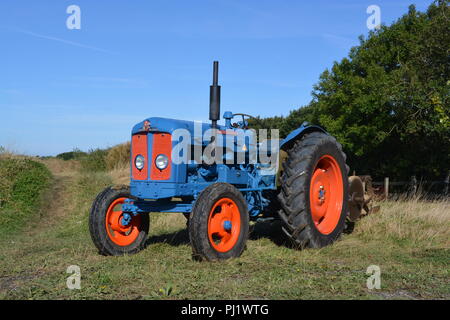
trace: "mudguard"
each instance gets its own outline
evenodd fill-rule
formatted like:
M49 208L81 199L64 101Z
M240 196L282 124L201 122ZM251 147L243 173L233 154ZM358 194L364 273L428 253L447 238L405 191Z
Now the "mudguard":
M303 134L311 132L322 132L326 134L328 134L325 129L319 126L315 125L309 125L309 123L305 122L301 125L301 126L290 133L289 134L286 138L281 141L280 145L280 149L282 150L286 150L289 145L298 138L302 136Z

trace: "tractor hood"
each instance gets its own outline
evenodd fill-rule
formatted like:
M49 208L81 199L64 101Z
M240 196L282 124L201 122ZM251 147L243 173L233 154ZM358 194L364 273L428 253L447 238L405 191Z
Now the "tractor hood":
M211 124L207 123L173 119L157 117L150 117L135 125L132 130L132 135L141 132L145 131L154 132L165 132L171 134L174 130L179 129L185 129L192 133L194 132L194 123L197 127L200 123L202 130L202 134L207 130L211 128ZM149 128L146 131L146 125ZM221 127L218 128L222 129Z
M181 120L157 117L150 117L136 124L132 130L132 135L142 132L163 132L171 134L177 129L183 129L188 130L191 134L196 135L200 133L200 132L194 132L194 128L198 129L201 125L201 135L203 135L205 131L212 128L211 124L202 122ZM324 128L304 122L301 126L287 135L288 136L280 141L280 149L284 149L288 146L300 136L308 132L317 131L327 133ZM226 131L227 127L218 125L217 129Z

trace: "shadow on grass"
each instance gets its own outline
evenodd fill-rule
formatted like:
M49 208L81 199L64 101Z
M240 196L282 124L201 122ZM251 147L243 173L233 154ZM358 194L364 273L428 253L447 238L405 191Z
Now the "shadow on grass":
M290 248L293 248L291 241L287 237L282 230L282 223L278 220L270 221L259 222L253 225L250 229L250 233L249 240L256 240L264 238L268 239L278 246L282 246Z
M281 229L281 221L266 221L264 222L259 222L255 224L250 227L250 231L249 240L256 240L264 238L268 239L278 246L283 246L287 247L292 248L292 244L287 238ZM188 245L190 244L189 236L187 228L174 232L151 236L147 241L145 245L149 245L159 243L166 243L173 246Z
M187 229L183 229L175 232L167 233L159 235L150 236L146 243L147 246L153 244L162 243L166 243L173 246L188 245L190 244L189 236L188 231Z

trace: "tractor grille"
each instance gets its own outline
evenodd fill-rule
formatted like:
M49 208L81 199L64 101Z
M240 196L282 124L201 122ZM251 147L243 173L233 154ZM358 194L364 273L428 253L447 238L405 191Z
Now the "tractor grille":
M142 155L146 159L148 159L148 138L147 133L140 133L132 136L132 155L131 160L132 174L132 178L136 180L148 180L148 165L146 164L142 170L138 170L135 165L135 160L138 155Z
M150 178L152 180L166 180L170 179L171 173L171 161L172 143L172 139L170 134L166 133L153 133L152 154L151 161L149 165L151 167ZM156 157L161 154L163 154L167 156L169 160L168 162L168 166L163 170L158 169L155 164Z
M158 181L165 180L169 180L171 176L171 168L172 170L171 158L172 146L171 135L167 133L139 133L132 136L132 155L131 159L132 173L132 178L135 180L154 180ZM169 164L165 169L161 170L156 167L155 162L156 157L161 154L163 154L167 156L169 160ZM138 155L142 155L146 160L145 166L142 170L138 170L135 165L135 160Z

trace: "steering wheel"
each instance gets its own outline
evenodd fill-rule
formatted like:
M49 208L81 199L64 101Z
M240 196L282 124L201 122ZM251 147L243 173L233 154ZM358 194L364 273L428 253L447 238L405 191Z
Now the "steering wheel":
M247 128L248 130L248 121L245 120L245 117L253 119L260 123L260 120L257 118L248 114L240 113L235 113L234 115L233 113L233 118L236 116L242 116L242 121L239 121L235 123L232 123L232 127L234 128L238 128L246 130Z

